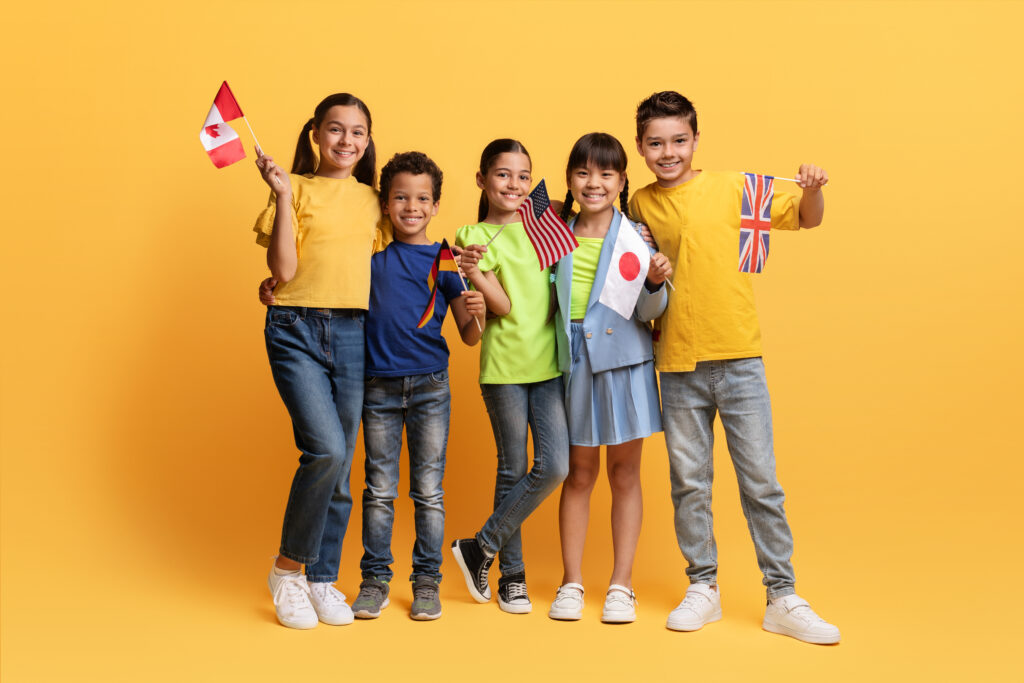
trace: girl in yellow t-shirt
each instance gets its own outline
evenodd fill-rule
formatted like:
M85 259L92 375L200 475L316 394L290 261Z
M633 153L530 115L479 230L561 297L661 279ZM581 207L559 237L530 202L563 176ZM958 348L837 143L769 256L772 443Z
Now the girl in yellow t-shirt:
M382 239L378 226L381 214L374 186L376 175L370 112L361 100L345 92L324 98L300 132L291 175L258 149L257 167L272 191L270 203L256 221L257 242L268 248L267 262L277 286L274 305L267 308L265 340L274 381L291 417L296 444L301 453L287 503L279 552L268 579L278 619L285 626L303 629L315 627L318 621L335 625L352 623L353 614L343 595L332 585L337 579L342 544L352 504L348 478L361 414L364 380L364 315L368 304L371 254Z

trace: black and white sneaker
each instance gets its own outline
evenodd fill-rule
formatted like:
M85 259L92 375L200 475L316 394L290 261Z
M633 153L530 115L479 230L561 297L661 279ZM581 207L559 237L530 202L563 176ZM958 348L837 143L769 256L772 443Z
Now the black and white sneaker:
M492 598L488 582L488 573L494 558L485 555L475 538L454 540L451 548L458 565L462 571L467 587L473 598L480 603L488 602Z
M499 580L498 597L499 606L504 612L515 614L526 614L531 612L532 606L528 593L524 574L517 574L509 576L504 576Z

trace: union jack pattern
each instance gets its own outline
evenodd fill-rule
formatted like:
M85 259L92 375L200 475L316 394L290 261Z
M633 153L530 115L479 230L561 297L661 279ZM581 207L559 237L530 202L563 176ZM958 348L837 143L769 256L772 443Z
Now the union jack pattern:
M542 271L576 248L579 244L566 224L551 208L544 179L537 186L522 203L517 210L522 219L525 230L537 254Z
M774 189L774 176L745 173L742 197L739 246L739 271L749 273L761 273L767 259L769 250L769 233L771 226L771 207Z

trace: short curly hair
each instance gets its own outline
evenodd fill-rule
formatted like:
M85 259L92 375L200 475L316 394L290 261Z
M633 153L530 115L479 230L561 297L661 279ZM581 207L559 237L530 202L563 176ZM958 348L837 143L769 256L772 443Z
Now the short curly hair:
M395 154L383 167L380 174L380 188L379 199L382 207L386 207L390 193L392 181L395 175L399 173L409 173L413 175L430 174L432 182L432 197L435 204L440 200L443 174L439 167L426 154L416 151Z
M696 111L691 101L676 91L662 91L653 94L644 100L638 105L636 113L637 137L642 138L647 124L652 120L657 118L680 117L687 121L694 133L698 132Z

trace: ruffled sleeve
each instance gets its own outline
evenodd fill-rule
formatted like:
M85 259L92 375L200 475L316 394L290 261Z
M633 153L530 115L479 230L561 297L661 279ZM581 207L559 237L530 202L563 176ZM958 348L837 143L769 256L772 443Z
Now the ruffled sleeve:
M253 229L256 234L256 242L265 248L269 247L271 236L273 232L276 213L276 194L271 190L267 205L257 218L254 225ZM292 221L293 235L298 236L298 231L297 218L294 209L292 212Z

